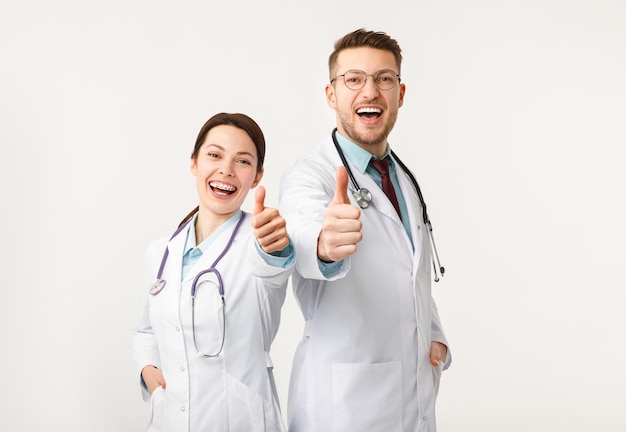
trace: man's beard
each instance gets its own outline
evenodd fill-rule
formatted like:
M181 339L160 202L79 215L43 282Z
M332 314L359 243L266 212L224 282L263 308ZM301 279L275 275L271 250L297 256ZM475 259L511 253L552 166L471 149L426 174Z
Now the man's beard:
M373 135L370 131L364 133L357 130L351 121L346 120L341 116L339 118L340 123L348 138L355 143L364 146L374 146L382 144L386 144L387 138L389 135L395 124L396 118L389 118L384 126L383 130Z

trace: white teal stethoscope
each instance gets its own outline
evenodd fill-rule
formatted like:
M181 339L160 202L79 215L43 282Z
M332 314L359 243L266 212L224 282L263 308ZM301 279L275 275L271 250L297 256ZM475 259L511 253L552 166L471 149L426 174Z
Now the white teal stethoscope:
M413 184L419 199L422 209L422 217L428 233L432 261L434 272L434 281L437 282L440 280L439 275L443 276L445 272L445 268L441 265L434 239L432 225L429 218L426 205L418 183L411 171L407 167L391 149L391 154L394 159L408 176ZM358 205L363 209L367 209L372 201L372 194L368 189L360 187L357 182L351 170L343 152L336 138L337 128L334 128L331 134L333 141L335 147L347 172L351 182L355 189L352 194Z
M221 274L215 267L229 250L245 217L245 212L241 211L241 214L232 233L226 246L210 267L198 273L194 278L191 288L192 334L195 347L199 356L204 358L213 357L217 357L223 349L225 340L225 328L226 324L224 307L225 303L224 296L224 286ZM216 276L218 291L221 298L221 316L223 324L221 342L219 350L213 354L207 354L198 349L195 327L195 301L198 288L206 281L202 281L198 283L201 277L209 272ZM151 285L150 294L155 296L162 292L166 285L166 281L162 278L163 270L169 254L169 248L166 246L157 275L156 281ZM193 218L180 226L171 237L170 241L186 227Z

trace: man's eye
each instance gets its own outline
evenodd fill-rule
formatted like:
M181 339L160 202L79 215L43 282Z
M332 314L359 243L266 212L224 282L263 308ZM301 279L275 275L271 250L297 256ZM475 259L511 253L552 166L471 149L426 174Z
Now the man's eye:
M378 77L378 80L381 82L391 82L395 81L395 75L387 74L383 74Z

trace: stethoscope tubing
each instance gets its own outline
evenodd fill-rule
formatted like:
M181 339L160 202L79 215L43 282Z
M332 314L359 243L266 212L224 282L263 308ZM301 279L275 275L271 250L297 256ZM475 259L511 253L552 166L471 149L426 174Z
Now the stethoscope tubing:
M232 233L227 244L222 251L209 268L201 271L193 278L191 289L191 301L192 329L193 339L195 348L199 356L204 358L217 357L222 352L225 342L226 323L224 310L225 304L225 296L223 280L221 275L216 268L216 266L229 250L233 243L237 233L245 217L245 213L242 211L240 216ZM214 273L218 281L218 291L221 299L222 307L222 319L223 323L222 330L222 341L219 350L214 354L208 354L201 352L198 348L195 326L195 301L197 290L202 282L198 283L200 277L208 273ZM166 246L157 274L157 278L150 291L151 296L156 296L165 288L166 282L162 277L166 261L169 255L169 248ZM168 243L182 231L192 219L180 226L171 237Z
M438 283L440 279L438 273L443 276L445 272L445 268L441 265L434 238L432 225L427 212L427 207L418 183L416 179L410 170L400 159L392 149L391 155L395 161L399 164L402 169L408 176L411 181L418 196L422 209L422 217L428 232L429 240L429 246L431 250L433 268L434 272L434 281ZM352 184L356 190L354 196L359 206L364 209L367 208L372 200L371 193L366 189L359 186L353 174L345 156L336 138L337 128L334 128L331 135L334 145L346 170Z
M167 282L161 278L164 270L165 264L169 255L169 249L166 245L166 248L163 254L157 274L156 280L153 284L150 290L150 295L154 296L158 295L165 287ZM178 227L176 231L172 235L168 241L168 243L175 237L188 225L189 221Z
M158 295L166 286L166 280L161 279L167 259L169 255L169 249L167 246L163 254L157 274L156 280L150 290L150 294L154 296ZM225 248L208 270L212 269L223 257L230 248L239 229L245 217L245 213L241 211L241 215ZM182 231L189 223L192 219L179 226L169 239L168 243ZM192 298L195 294L195 288L198 277L205 273L208 271L202 271L194 279L192 286ZM223 295L223 289L219 294Z

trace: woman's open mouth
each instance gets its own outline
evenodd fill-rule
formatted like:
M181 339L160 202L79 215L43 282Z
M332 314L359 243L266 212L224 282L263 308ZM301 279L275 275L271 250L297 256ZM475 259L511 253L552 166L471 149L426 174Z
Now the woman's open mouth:
M237 189L237 188L231 185L215 181L209 183L209 185L214 193L218 195L225 196L227 196L233 194Z

